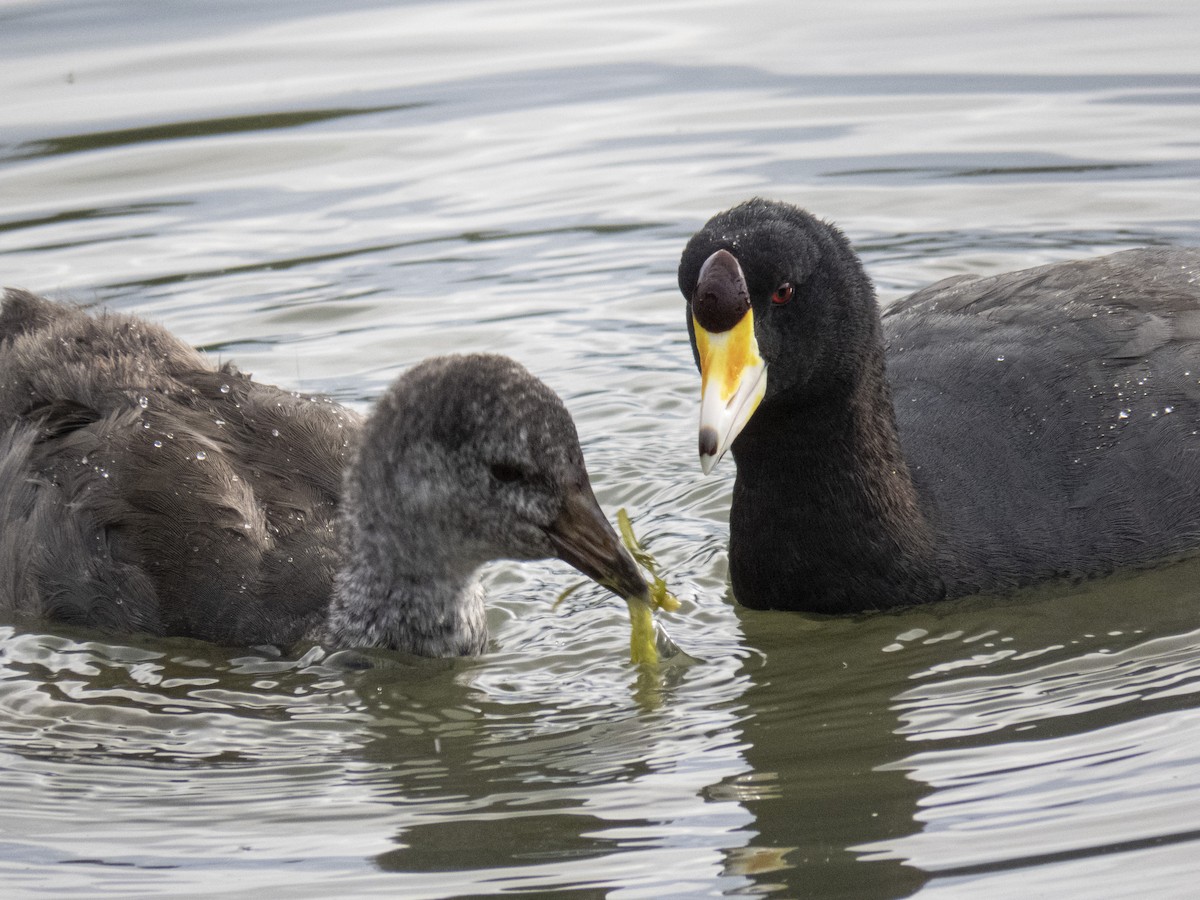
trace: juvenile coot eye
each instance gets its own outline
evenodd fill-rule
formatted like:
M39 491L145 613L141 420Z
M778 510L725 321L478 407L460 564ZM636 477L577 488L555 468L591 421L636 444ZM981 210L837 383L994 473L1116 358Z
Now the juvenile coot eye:
M794 286L789 282L785 282L776 289L771 298L772 303L781 305L787 303L792 299L794 292Z
M511 483L524 479L524 472L519 466L507 463L493 463L490 467L490 471L493 478L502 483Z

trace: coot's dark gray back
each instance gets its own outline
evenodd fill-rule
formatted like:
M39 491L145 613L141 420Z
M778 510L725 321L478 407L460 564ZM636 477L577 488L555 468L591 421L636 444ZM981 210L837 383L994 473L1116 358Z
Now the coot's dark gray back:
M903 451L936 533L952 594L997 590L1055 575L1095 570L1147 562L1200 546L1200 250L1152 248L985 278L950 279L923 290L885 312L883 322L888 345L887 364Z
M230 366L217 369L166 330L113 312L95 316L11 290L0 313L0 519L8 523L0 542L0 607L48 618L153 633L185 633L227 644L296 639L325 614L339 553L333 527L345 461L360 424L356 415L322 400L258 384ZM279 635L279 621L295 622L295 634Z

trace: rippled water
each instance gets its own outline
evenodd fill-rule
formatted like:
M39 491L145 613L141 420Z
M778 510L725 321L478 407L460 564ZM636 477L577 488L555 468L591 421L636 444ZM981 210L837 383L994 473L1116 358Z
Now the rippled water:
M350 671L321 656L58 631L25 621L0 625L0 874L10 895L453 896L517 892L569 896L1182 896L1193 892L1200 816L1200 563L997 601L973 600L863 619L831 620L739 610L726 596L724 547L732 465L703 480L694 455L697 388L673 274L684 240L708 215L754 193L796 201L841 224L858 245L885 301L951 273L998 271L1147 243L1200 244L1200 10L1193 2L920 3L512 2L9 2L0 4L0 281L56 296L141 313L266 380L330 394L363 408L398 371L430 353L479 348L513 354L560 391L575 415L601 502L628 508L685 602L666 627L695 660L648 679L628 666L625 610L592 589L549 603L576 576L560 563L490 569L492 652L480 660L375 659L376 668Z

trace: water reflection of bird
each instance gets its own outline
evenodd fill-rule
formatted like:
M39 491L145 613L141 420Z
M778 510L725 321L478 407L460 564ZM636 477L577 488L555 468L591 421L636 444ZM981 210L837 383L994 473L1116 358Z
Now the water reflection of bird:
M700 453L706 471L732 446L737 467L730 521L730 568L734 594L743 605L833 613L889 607L981 592L998 592L1054 576L1086 577L1187 552L1200 542L1200 249L1147 248L983 278L957 277L934 284L879 314L872 286L855 253L839 230L788 204L753 199L716 216L690 239L679 266L679 285L688 303L688 326L703 382Z
M434 656L482 653L488 633L476 571L488 559L560 557L623 595L645 591L638 569L598 508L569 413L551 390L510 359L486 355L444 357L420 364L395 381L366 419L332 402L258 383L229 365L216 368L164 329L128 315L94 315L17 291L7 292L0 321L0 610L115 630L189 636L232 645L317 640L331 647L377 646Z

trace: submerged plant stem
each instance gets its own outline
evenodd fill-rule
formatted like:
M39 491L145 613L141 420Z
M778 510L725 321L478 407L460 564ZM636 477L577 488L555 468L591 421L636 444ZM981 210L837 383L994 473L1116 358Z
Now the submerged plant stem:
M629 611L631 623L631 662L636 665L658 666L659 658L653 614L657 608L671 613L679 609L680 601L667 590L666 582L659 574L656 560L644 547L634 533L630 519L625 508L620 508L617 513L617 521L622 541L637 563L651 575L651 584L646 595L625 598ZM576 591L590 583L586 581L579 581L564 589L555 600L554 609Z

